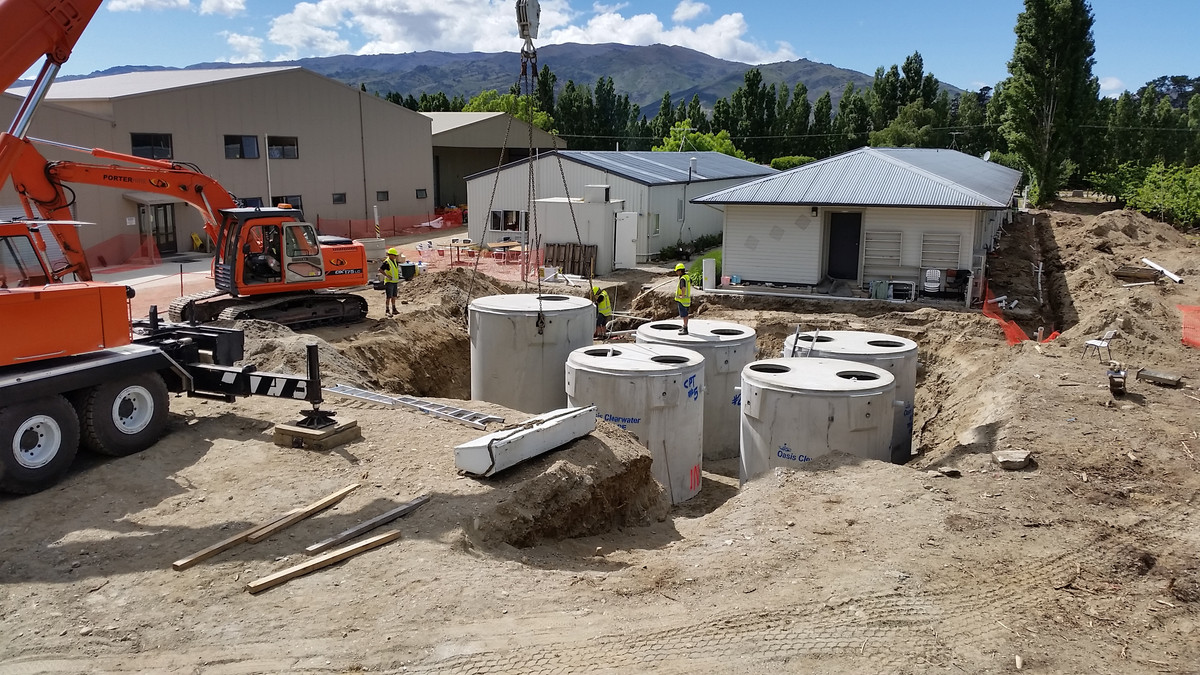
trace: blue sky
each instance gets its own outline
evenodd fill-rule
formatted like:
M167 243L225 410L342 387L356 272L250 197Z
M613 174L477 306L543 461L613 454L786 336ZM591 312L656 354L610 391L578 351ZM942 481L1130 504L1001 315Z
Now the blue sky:
M538 46L567 42L669 43L689 47L718 57L754 63L805 58L871 74L877 66L897 64L914 51L921 51L926 69L945 82L970 90L1005 79L1014 41L1013 26L1024 5L1021 0L637 0L626 2L581 2L577 0L543 0ZM515 0L316 0L298 3L285 0L105 0L62 73L79 75L119 65L183 66L206 61L250 62L351 53L361 54L418 51L515 51L522 45L515 28ZM1107 95L1135 89L1159 75L1200 76L1200 53L1193 40L1200 18L1199 0L1092 0L1097 61L1094 71Z

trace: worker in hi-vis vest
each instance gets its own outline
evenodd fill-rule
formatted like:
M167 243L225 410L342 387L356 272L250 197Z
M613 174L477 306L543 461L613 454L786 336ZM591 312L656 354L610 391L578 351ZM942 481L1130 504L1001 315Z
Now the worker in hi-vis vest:
M692 285L683 263L678 263L674 269L679 279L676 289L675 299L679 315L683 321L683 326L679 333L681 335L687 335L688 331L689 309L692 297Z
M611 319L613 309L610 298L606 290L604 290L597 286L593 286L592 291L592 298L596 305L597 312L596 325L594 332L594 338L599 339L605 339L607 336L607 324Z
M383 277L385 294L385 316L392 316L398 314L396 303L400 278L399 251L395 248L389 248L385 259L379 269Z

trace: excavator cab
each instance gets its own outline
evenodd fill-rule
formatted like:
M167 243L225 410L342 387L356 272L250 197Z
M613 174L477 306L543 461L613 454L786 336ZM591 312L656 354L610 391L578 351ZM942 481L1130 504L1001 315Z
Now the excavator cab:
M267 294L298 290L325 288L325 267L315 227L301 220L302 214L298 210L285 208L237 208L220 211L223 218L215 270L216 287L236 297Z

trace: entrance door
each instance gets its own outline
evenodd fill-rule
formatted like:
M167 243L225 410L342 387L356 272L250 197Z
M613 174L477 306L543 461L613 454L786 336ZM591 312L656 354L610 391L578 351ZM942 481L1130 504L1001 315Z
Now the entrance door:
M827 266L827 275L835 279L858 280L862 223L862 213L830 213L829 218L829 242Z
M614 267L619 269L623 268L627 269L636 267L637 212L620 212L616 214L615 239L615 262Z
M142 235L152 237L161 256L177 253L176 233L174 219L174 204L156 204L154 205L144 205L139 207L139 227Z

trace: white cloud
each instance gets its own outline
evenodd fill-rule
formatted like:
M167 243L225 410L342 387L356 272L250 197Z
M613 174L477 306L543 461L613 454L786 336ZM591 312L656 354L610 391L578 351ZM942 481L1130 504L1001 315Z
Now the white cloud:
M258 37L234 33L225 33L226 42L235 54L227 59L231 63L253 63L265 61L263 49L263 39Z
M245 0L201 0L199 12L203 15L206 14L220 14L226 16L233 16L245 11Z
M676 7L672 16L673 23L684 23L695 19L710 10L709 6L704 3L691 0L682 0Z
M296 4L291 12L274 18L266 38L280 49L278 60L345 53L372 54L430 50L454 52L481 51L485 52L518 51L521 45L516 26L514 5L511 0L318 0ZM617 42L634 45L667 44L687 47L724 59L756 63L795 59L796 55L787 42L768 47L749 39L749 27L741 13L726 14L700 25L666 27L655 13L624 14L627 4L595 4L585 11L573 10L567 0L542 0L537 47L564 42L595 43ZM681 0L672 18L690 20L710 9L696 0ZM146 2L167 0L113 0L119 2Z
M1120 79L1113 77L1103 77L1098 79L1101 93L1106 94L1118 95L1125 90L1125 85Z
M131 11L154 10L181 9L186 9L190 7L190 0L112 0L106 5L108 10L113 11Z

